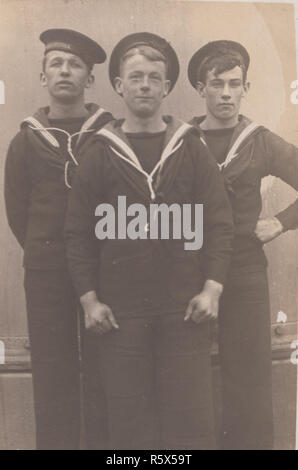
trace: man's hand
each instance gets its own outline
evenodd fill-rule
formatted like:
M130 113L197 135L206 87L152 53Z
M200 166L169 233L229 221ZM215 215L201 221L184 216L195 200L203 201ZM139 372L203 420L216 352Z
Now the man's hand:
M212 280L207 280L201 293L192 298L189 303L187 308L186 313L184 320L186 321L191 318L195 323L199 323L205 321L216 319L218 315L218 308L219 298L222 292L223 288L222 284Z
M255 231L254 231L256 236L262 243L266 243L272 240L280 235L283 231L283 227L281 223L276 217L272 217L272 218L263 219L259 219L256 226Z
M82 296L80 299L85 315L85 325L86 329L91 330L97 333L101 334L105 333L109 331L113 328L117 329L120 327L117 323L113 313L109 306L98 301L95 291L90 291Z

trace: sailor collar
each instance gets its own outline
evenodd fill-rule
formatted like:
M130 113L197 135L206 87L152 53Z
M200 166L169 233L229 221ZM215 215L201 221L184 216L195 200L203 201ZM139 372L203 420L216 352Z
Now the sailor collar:
M193 127L192 125L174 119L170 116L166 116L164 119L167 125L163 150L159 160L151 172L149 174L143 169L137 156L131 147L127 138L121 127L123 120L110 122L95 134L102 137L107 141L109 147L113 154L135 168L140 173L145 176L150 192L151 199L154 200L156 196L153 186L153 180L155 176L159 175L165 163L171 155L172 155L180 148L183 143L184 137Z
M41 108L32 116L30 116L23 120L21 127L28 126L32 132L40 136L43 141L51 147L54 153L59 155L60 150L60 145L52 131L59 132L66 135L67 139L67 150L70 160L65 161L64 170L64 178L65 184L70 190L71 186L68 180L68 169L71 160L76 167L80 164L74 154L73 139L78 136L76 146L80 145L82 136L95 131L92 127L100 116L107 112L105 109L91 103L86 105L89 112L88 116L81 127L80 131L70 134L66 130L54 127L51 126L47 115L49 107Z
M238 156L241 145L245 142L247 138L253 134L256 130L261 128L262 126L256 122L251 121L246 117L242 115L239 115L239 121L235 128L233 133L231 139L229 146L227 155L224 161L220 164L218 164L219 169L222 170L224 169ZM196 122L199 127L201 132L201 139L207 148L208 146L204 137L203 131L200 127L200 123L205 119L205 115L198 118L194 118L192 122Z

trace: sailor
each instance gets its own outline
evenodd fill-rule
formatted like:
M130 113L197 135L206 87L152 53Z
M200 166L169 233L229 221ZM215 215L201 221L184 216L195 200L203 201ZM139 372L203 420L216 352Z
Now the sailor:
M103 63L107 57L101 46L87 36L76 31L65 29L49 29L39 36L45 47L41 80L42 86L48 88L49 106L41 108L21 123L21 129L13 139L8 150L5 171L5 199L8 222L18 242L24 250L25 288L31 355L36 426L37 449L77 449L79 444L80 410L79 367L76 296L67 269L63 231L65 212L73 174L88 148L91 136L113 117L97 104L85 102L85 91L94 84L93 65Z
M217 161L228 192L233 212L235 228L231 266L220 305L219 320L219 348L222 378L223 416L222 439L221 446L225 449L271 449L273 445L273 429L270 312L267 273L267 262L263 246L283 233L298 227L298 200L273 217L260 218L262 203L260 189L263 176L272 175L280 178L294 188L298 190L298 149L261 125L240 114L241 100L248 92L250 84L247 79L250 57L243 44L228 40L216 40L208 43L195 52L188 65L188 75L190 83L204 100L206 105L206 115L193 118L190 123L198 128L205 143Z
M125 114L123 119L110 122L98 131L93 145L77 173L70 198L66 221L67 253L70 271L85 314L86 336L93 336L93 352L94 375L100 371L107 402L107 418L109 433L108 449L214 449L214 431L210 355L210 322L217 316L218 300L221 294L229 261L233 228L230 208L218 168L193 127L171 116L162 116L162 100L172 91L179 74L178 58L172 46L164 38L146 32L127 35L114 48L110 58L109 69L111 84L125 104ZM146 230L140 237L114 236L114 231L107 230L107 239L95 241L95 229L99 204L112 204L120 225L122 220L118 207L119 195L124 197L131 212L141 205L147 209L153 204L159 204L170 211L173 204L180 208L187 203L193 210L197 204L204 204L204 249L185 250L185 238L174 233L172 221L169 225L169 237L158 236L153 240L146 236Z

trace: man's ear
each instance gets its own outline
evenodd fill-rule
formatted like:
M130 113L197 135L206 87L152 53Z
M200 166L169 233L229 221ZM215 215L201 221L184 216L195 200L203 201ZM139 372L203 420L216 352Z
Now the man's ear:
M205 98L205 84L203 82L199 81L196 84L196 89L202 98Z
M123 85L121 77L115 77L114 82L116 92L121 96L123 96Z
M40 80L43 87L47 87L47 79L44 72L40 72Z
M164 96L165 98L168 94L170 89L171 83L171 81L170 80L166 80L165 83L165 87Z
M244 98L248 92L250 88L250 82L245 82L244 86L243 84L242 97Z
M85 88L90 88L94 83L95 79L94 75L90 74L88 75L90 76L88 76L86 81Z

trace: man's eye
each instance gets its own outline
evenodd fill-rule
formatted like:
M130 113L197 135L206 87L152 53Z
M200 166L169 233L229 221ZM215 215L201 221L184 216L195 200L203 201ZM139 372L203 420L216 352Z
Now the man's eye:
M237 87L241 86L241 82L233 82L229 85L232 87Z
M60 63L58 62L54 62L50 63L50 65L51 67L55 67L60 66Z
M212 82L212 86L217 88L222 86L221 82Z
M81 64L77 63L78 62L73 62L71 65L72 67L77 68L82 68Z

